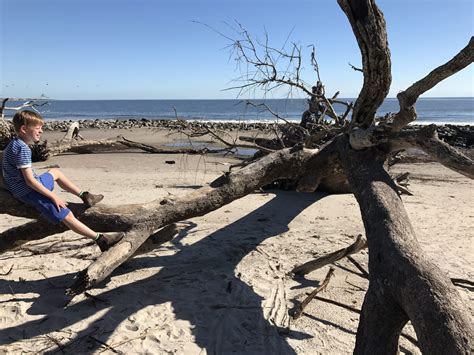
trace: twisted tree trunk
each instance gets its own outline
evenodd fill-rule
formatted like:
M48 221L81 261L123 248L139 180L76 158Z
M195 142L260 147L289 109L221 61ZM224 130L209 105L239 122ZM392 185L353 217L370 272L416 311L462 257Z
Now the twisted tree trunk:
M362 57L364 77L364 85L355 105L353 118L354 128L350 133L350 142L341 142L341 161L354 194L359 203L365 228L369 249L369 265L370 283L363 305L356 341L355 354L371 354L375 353L394 354L398 352L398 340L403 327L409 319L415 328L423 352L429 354L462 354L472 352L474 333L463 304L448 278L425 256L418 243L395 186L383 167L386 155L394 146L415 145L419 146L442 163L472 178L474 166L472 160L453 151L440 141L434 133L421 130L416 133L417 138L410 138L398 132L409 123L416 119L415 104L419 96L442 80L471 64L474 58L474 42L472 38L467 46L449 62L439 67L398 95L400 111L381 124L376 126L373 115L387 94L390 83L390 54L386 38L385 21L374 0L337 0L348 18L359 45Z
M391 178L384 169L385 153L377 148L373 148L366 151L355 151L347 147L341 155L345 169L355 196L359 204L366 232L369 250L369 267L370 283L363 305L356 342L355 354L396 354L398 350L398 339L402 329L409 319L413 325L423 353L430 354L462 354L472 352L473 328L459 295L446 275L425 256L417 240L401 200Z

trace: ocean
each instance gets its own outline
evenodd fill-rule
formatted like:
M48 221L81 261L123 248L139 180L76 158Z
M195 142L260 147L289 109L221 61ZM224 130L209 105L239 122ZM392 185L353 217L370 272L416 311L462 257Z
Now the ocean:
M262 107L255 107L248 105L243 100L52 100L45 105L37 108L46 120L122 119L174 119L176 114L179 118L188 120L249 122L254 121L268 122L276 120L270 113ZM445 124L474 125L474 98L469 96L464 98L420 98L416 105L418 116L417 124ZM291 121L299 121L306 107L306 99L269 99L264 101L260 100L251 100L257 104L264 103L280 116ZM387 98L378 110L378 115L383 115L389 112L398 112L398 101L394 98ZM345 111L345 106L335 104L336 112L341 113ZM17 101L8 101L7 107L15 107L22 103ZM14 111L6 111L6 118L12 117ZM356 99L339 99L343 101L353 101Z

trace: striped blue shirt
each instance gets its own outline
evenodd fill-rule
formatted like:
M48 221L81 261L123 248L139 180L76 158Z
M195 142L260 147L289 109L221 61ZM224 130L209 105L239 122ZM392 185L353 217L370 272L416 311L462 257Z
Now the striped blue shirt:
M31 150L25 142L16 136L15 138L10 141L3 152L3 162L2 166L4 183L6 188L12 193L14 197L22 197L34 190L26 184L26 182L20 169L23 168L32 168L32 154ZM37 178L37 174L33 171L34 178Z

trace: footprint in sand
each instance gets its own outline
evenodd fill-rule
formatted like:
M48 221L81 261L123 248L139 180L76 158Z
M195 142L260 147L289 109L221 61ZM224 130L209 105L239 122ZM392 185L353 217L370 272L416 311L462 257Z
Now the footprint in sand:
M129 325L126 325L125 328L130 331L135 332L139 330L139 327L137 325L133 324Z

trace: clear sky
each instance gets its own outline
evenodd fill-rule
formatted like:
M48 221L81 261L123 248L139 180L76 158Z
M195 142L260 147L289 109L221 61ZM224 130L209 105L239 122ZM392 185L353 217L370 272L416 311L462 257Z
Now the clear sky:
M349 67L348 62L356 66L361 66L360 53L349 23L335 0L61 0L0 0L0 97L38 97L42 94L54 99L190 99L235 98L238 92L222 90L235 84L231 81L239 75L234 61L229 58L229 42L208 28L193 21L205 23L232 37L237 35L232 29L237 21L258 38L262 38L266 30L273 47L280 47L288 37L302 46L315 45L323 81L329 94L339 89L341 97L356 97L362 85L362 75ZM474 31L473 0L377 0L378 5L385 14L392 57L393 80L389 96L394 96L437 66L447 61L467 44ZM424 96L474 96L474 64L434 88ZM305 78L310 82L314 81L307 56Z

